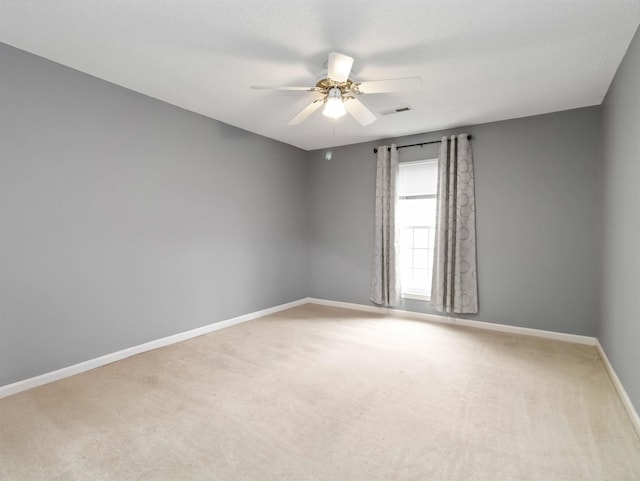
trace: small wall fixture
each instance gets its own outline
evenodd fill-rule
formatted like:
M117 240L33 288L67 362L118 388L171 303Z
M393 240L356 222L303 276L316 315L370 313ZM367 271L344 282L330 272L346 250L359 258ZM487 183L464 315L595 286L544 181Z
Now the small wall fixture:
M341 117L346 114L343 102L342 93L339 88L335 87L328 91L327 100L323 111L323 115L335 119Z

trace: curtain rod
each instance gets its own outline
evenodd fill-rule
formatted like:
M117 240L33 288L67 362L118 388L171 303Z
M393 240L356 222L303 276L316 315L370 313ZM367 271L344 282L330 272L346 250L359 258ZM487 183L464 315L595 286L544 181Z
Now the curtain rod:
M424 145L439 143L441 143L441 140L435 140L437 141L432 141L420 143L406 145L402 146L398 146L397 149L400 149L410 147L418 146L422 147ZM378 153L378 149L374 147L373 151L374 153ZM470 140L472 139L472 135L468 135L467 139ZM389 152L390 151L390 147L388 147Z

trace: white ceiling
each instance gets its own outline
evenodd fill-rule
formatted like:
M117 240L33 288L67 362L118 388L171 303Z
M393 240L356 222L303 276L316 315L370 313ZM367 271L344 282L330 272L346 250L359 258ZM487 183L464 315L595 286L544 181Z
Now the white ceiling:
M417 1L221 0L197 1L175 0L100 0L20 1L0 0L0 41L161 100L256 133L308 150L600 104L640 21L640 0L519 0ZM356 81L421 76L425 84L421 91L359 97L376 114L398 107L410 106L413 111L382 117L364 128L349 116L333 121L317 112L302 125L289 127L287 121L319 94L308 92L279 92L250 90L249 85L314 85L330 50L355 57L352 76Z

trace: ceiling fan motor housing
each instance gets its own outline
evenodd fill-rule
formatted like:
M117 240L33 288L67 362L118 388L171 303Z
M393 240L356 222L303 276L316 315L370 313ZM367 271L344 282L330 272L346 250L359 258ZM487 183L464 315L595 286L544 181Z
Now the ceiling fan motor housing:
M337 88L343 95L352 92L356 92L356 84L354 84L352 80L349 79L344 82L339 83L329 78L325 78L320 80L316 83L316 87L317 91L323 94L327 95L332 89Z

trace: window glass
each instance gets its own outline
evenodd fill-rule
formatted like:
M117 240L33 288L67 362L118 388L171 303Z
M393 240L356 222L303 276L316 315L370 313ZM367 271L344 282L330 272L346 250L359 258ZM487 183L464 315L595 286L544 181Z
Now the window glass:
M437 160L400 163L398 185L398 192L399 196L397 218L400 237L400 249L401 283L403 296L428 299L430 295L435 233L437 177Z

